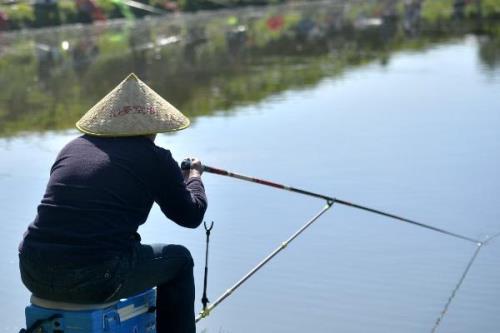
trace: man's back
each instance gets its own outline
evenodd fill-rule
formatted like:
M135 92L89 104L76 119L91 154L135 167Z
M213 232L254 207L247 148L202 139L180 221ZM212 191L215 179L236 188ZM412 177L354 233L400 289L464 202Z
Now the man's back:
M195 209L198 205L202 216L207 204L202 190L201 181L192 180L189 185L194 193L193 198L182 186L183 179L178 168L169 151L158 147L146 137L104 138L83 135L70 142L61 150L51 170L51 176L44 196L38 208L38 215L26 234L21 248L28 247L55 257L62 255L77 259L87 260L97 256L110 256L130 249L141 239L136 231L139 226L145 222L155 199L167 214L176 215L177 206L173 203L179 200L192 202ZM175 221L182 225L183 221Z

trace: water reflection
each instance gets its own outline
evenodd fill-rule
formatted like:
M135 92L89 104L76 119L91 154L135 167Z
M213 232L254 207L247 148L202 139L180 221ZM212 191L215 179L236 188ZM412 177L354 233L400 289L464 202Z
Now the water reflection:
M39 131L70 128L81 115L129 72L135 72L163 96L190 116L207 115L245 103L254 103L276 93L317 83L321 79L341 73L346 69L377 60L383 64L388 62L393 53L402 50L422 49L471 33L482 34L479 56L486 70L494 71L500 64L499 24L487 16L479 1L466 5L454 0L452 7L443 12L443 3L419 0L372 3L342 2L284 6L186 15L175 15L134 22L118 21L90 26L63 27L41 31L10 33L0 37L0 136L9 136L25 131ZM465 10L474 11L475 15L466 15Z

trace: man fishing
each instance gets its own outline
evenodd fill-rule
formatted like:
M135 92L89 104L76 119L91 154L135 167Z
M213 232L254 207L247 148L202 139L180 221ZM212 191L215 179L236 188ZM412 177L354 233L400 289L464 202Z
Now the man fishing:
M109 302L134 295L157 285L157 332L195 333L193 261L189 251L181 245L143 245L136 229L145 222L154 202L158 204L165 215L180 226L194 229L200 225L207 207L207 200L201 178L202 166L199 160L191 158L191 169L182 172L169 151L154 145L156 133L181 130L189 126L189 120L180 112L135 76L131 74L78 121L77 128L85 134L71 141L61 150L52 167L48 184L34 221L28 228L19 247L20 270L23 283L37 297L54 301L88 304Z

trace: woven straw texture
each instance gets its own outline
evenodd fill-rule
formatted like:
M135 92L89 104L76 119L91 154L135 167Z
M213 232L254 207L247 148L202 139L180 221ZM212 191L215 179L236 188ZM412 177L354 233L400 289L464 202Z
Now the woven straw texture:
M190 122L183 114L159 95L133 74L130 75L88 111L75 125L81 131L88 134L100 136L132 136L153 134L157 133L181 130L189 126Z

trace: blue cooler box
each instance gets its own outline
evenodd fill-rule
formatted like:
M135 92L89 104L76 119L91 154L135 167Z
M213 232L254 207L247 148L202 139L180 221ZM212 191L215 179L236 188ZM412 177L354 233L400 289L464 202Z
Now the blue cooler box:
M151 289L143 293L113 303L102 308L79 310L58 309L52 306L48 307L41 302L34 302L25 309L27 327L35 326L41 326L42 330L36 330L33 332L56 333L156 333L156 289Z

